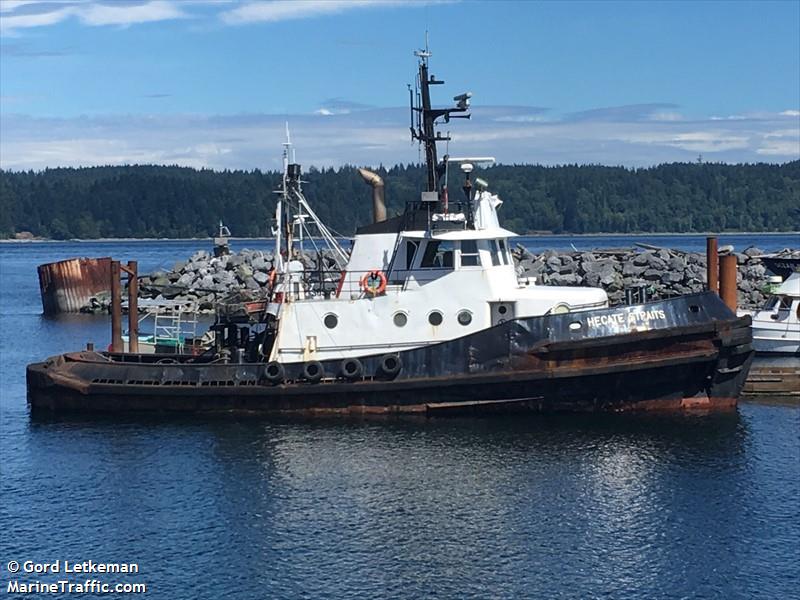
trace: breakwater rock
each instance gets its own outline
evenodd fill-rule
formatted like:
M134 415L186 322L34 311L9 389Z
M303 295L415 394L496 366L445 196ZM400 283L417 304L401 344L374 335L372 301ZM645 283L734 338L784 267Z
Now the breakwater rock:
M171 300L196 306L199 313L213 313L217 304L226 296L245 290L255 296L265 291L269 284L269 274L273 267L273 253L244 249L237 253L216 257L204 250L197 251L187 259L175 263L171 270L159 270L139 277L139 297L156 301ZM101 313L110 310L110 294L102 294L93 298L83 312ZM311 265L316 265L308 256L304 261Z
M270 285L270 274L275 264L273 252L244 249L236 253L215 257L204 251L197 251L187 260L175 263L171 271L157 271L140 279L140 297L156 299L166 299L194 303L198 306L201 312L213 312L216 304L229 295L244 291L256 297L266 292ZM296 258L302 262L306 271L319 272L330 272L335 265L333 258L326 250L318 254L307 253Z
M624 302L626 288L645 287L649 298L660 299L703 291L706 285L706 253L695 253L672 249L647 247L566 252L545 251L536 255L519 244L513 252L519 275L536 278L537 283L548 285L584 286L601 287L608 293L611 304ZM749 247L740 253L728 248L737 258L738 303L743 307L758 307L766 300L769 272L760 258L765 252L755 247ZM800 257L800 250L786 249L777 254L787 256Z
M650 298L658 299L702 291L706 283L706 255L662 248L644 247L566 252L547 251L536 254L519 245L513 252L518 275L534 278L538 284L551 285L601 287L608 293L612 305L623 302L626 288L645 286ZM194 304L201 313L213 313L217 304L228 295L244 291L256 297L268 291L270 272L275 264L272 252L244 249L236 253L215 257L201 249L186 260L177 262L170 271L157 271L139 278L139 297L157 300L173 300ZM765 290L769 273L759 257L763 253L759 248L752 247L737 253L739 302L742 307L760 306L766 298ZM305 254L300 259L308 271L324 272L322 278L335 287L336 279L331 270L335 264L329 253ZM110 294L99 294L91 299L84 312L101 313L109 311ZM800 251L787 249L778 254L800 257Z

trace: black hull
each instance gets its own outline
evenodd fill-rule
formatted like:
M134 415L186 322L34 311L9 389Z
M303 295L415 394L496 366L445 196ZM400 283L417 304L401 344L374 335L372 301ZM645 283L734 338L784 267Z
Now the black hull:
M159 364L142 355L113 356L85 353L63 355L28 367L28 398L33 411L72 412L243 412L320 414L421 414L449 412L680 410L730 408L736 405L753 356L749 318L738 319L712 294L702 294L644 305L515 320L456 340L397 354L404 368L391 379L380 371L381 356L362 357L364 376L355 382L338 377L339 361L324 362L325 378L317 384L302 380L301 365L286 365L286 381L273 385L266 380L264 364L202 363L184 356L174 364ZM654 316L648 327L636 315Z

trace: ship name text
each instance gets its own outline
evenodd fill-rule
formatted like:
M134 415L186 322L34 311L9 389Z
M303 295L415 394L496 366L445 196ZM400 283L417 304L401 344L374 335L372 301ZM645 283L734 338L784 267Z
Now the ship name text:
M666 319L665 311L661 309L655 309L651 310L643 310L627 312L622 312L593 316L587 318L587 324L589 327L620 326L633 326L646 323L657 320L662 320Z

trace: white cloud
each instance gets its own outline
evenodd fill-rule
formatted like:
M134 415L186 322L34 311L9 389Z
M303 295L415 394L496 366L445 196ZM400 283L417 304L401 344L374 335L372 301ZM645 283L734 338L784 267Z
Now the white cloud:
M78 14L81 21L85 24L93 26L120 25L129 25L141 23L183 18L187 16L176 4L162 0L152 0L144 4L136 5L124 5L90 4L81 8Z
M188 12L192 6L214 7L214 14L224 23L232 25L263 22L273 22L335 14L356 9L396 7L412 7L451 2L455 0L419 0L412 2L401 0L266 0L238 2L234 0L134 0L123 2L84 0L0 0L0 11L4 15L0 21L0 31L7 36L17 36L27 29L54 25L72 17L89 26L126 26L136 24L201 16L198 12Z
M727 131L700 131L679 134L665 143L687 150L711 153L725 150L744 149L748 147L749 143L749 138L744 135L734 135Z
M339 13L345 11L365 8L399 6L419 6L432 3L424 1L409 2L401 0L260 0L248 2L228 11L224 11L220 16L223 21L228 24L242 24L260 22L272 22L315 17Z
M510 115L508 116L500 116L493 119L495 121L501 123L505 122L512 123L534 123L545 122L546 118L540 115Z
M750 144L750 136L728 130L685 131L681 132L640 129L629 133L623 133L619 136L619 140L640 144L668 146L688 151L710 153L732 150L738 150L747 149Z
M650 115L650 120L657 121L678 121L683 120L683 116L680 113L672 111L659 111L661 112L656 112Z
M800 110L786 110L780 113L782 116L799 117L800 117Z
M184 18L188 16L175 1L167 0L152 0L131 4L111 4L70 0L60 3L32 1L19 1L11 3L1 2L3 16L0 20L0 32L9 36L18 36L22 30L38 27L52 26L69 18L77 18L81 23L91 26L125 26L142 23Z
M41 12L25 13L16 13L5 15L0 18L0 33L11 36L18 35L18 30L23 29L53 25L62 21L74 14L76 7L73 5L66 5Z
M25 6L39 3L42 0L0 0L0 13L9 12L14 11L19 8Z
M800 124L795 128L777 113L757 121L609 121L600 113L596 119L532 121L497 121L497 117L505 115L535 115L542 110L530 107L487 107L475 107L472 121L452 125L450 150L459 154L494 155L503 163L590 163L635 166L647 166L663 162L694 160L700 151L710 160L729 162L785 161L800 159ZM286 116L263 114L220 116L163 115L126 115L48 119L4 113L0 114L0 167L13 170L65 166L148 163L224 169L279 169ZM349 114L317 114L295 115L288 118L300 162L306 166L324 167L351 164L369 165L417 162L421 156L407 134L407 108L367 109Z
M764 138L775 138L792 137L796 137L800 136L800 131L796 129L782 129L778 130L770 131L764 134Z
M800 156L800 140L766 140L763 145L756 150L757 154L764 156Z
M768 156L800 155L800 125L798 128L792 129L785 128L769 131L764 134L762 142L757 151L758 155Z

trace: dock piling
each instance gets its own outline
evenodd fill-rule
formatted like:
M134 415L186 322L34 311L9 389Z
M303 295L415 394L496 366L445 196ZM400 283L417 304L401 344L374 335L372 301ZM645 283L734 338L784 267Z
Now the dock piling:
M111 352L123 352L123 344L121 326L121 305L120 282L120 262L112 259L111 264L111 327L112 331Z
M719 294L719 269L718 242L716 237L712 236L707 237L707 286L708 290Z
M737 308L737 257L731 253L720 257L719 284L720 295L723 301L732 311L736 312Z
M128 276L128 319L129 341L129 353L139 353L138 342L138 261L128 261L126 272Z

